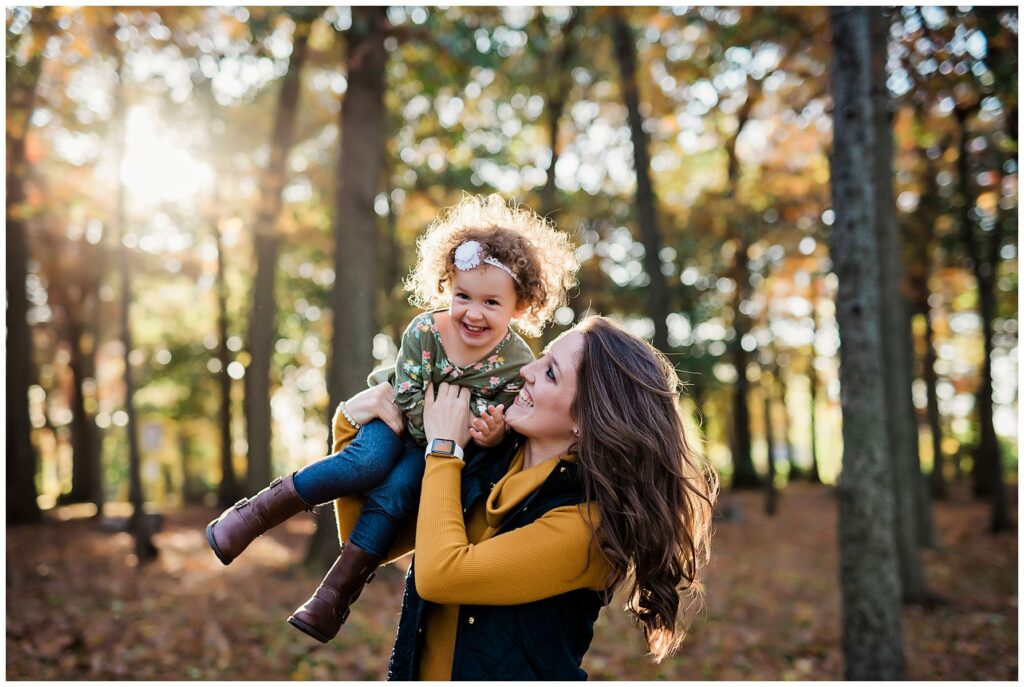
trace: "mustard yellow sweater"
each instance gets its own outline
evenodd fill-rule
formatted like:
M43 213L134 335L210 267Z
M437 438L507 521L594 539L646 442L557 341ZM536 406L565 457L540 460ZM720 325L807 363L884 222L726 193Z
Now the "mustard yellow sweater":
M461 500L461 460L431 455L427 460L417 523L403 532L387 557L389 561L406 554L416 545L416 589L422 598L437 605L428 606L419 674L422 680L450 680L460 604L511 605L530 602L583 588L603 590L610 568L596 543L584 512L577 506L556 507L526 526L495 536L496 530L505 516L541 485L558 463L557 457L523 470L523 451L518 452L505 476L498 482L485 502L480 502L464 517ZM343 498L336 502L340 538L346 540L354 527L363 503L361 498ZM334 419L334 451L338 451L354 437L355 429L338 413Z

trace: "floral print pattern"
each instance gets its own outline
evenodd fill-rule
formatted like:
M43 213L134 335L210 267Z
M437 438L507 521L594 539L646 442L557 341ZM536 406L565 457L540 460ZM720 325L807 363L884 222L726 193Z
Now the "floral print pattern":
M394 387L396 404L406 415L409 434L421 444L426 444L422 426L422 407L423 395L428 383L438 384L442 382L456 383L471 390L470 408L478 415L484 412L488 405L510 405L522 387L522 380L519 374L521 367L534 359L532 351L526 342L511 329L487 356L462 368L450 360L443 346L433 312L426 312L416 317L408 326L403 336L395 367L379 370L370 375L368 382L372 384L388 382Z

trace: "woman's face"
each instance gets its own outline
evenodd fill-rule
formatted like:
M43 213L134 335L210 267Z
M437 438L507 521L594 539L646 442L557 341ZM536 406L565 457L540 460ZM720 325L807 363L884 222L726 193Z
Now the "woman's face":
M530 440L551 443L565 442L565 449L574 441L575 437L572 431L575 426L570 410L576 395L578 362L583 348L583 334L572 330L551 344L542 357L523 367L521 373L524 380L524 387L512 405L506 410L505 420L508 425Z

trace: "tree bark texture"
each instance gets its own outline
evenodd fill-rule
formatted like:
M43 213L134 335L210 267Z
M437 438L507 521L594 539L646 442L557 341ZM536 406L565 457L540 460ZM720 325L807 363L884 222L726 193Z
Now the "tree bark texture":
M330 401L328 424L338 403L366 387L366 376L372 365L372 339L378 330L375 310L379 285L376 273L378 222L373 205L378 192L385 149L384 105L386 53L383 28L387 18L385 7L352 7L352 26L346 31L348 88L343 98L340 116L341 143L336 176L334 223L336 278L331 295L333 330L328 387ZM338 544L334 520L328 509L320 515L319 525L306 559L309 565L327 564L338 554Z
M899 680L904 674L899 572L894 537L894 511L890 450L886 428L877 243L875 228L875 191L871 182L876 144L870 93L870 8L830 8L834 51L830 77L834 106L833 117L834 139L830 162L833 205L836 217L832 233L831 255L839 283L835 311L841 336L840 371L843 426L843 467L839 482L839 531L844 653L848 680Z
M35 521L42 517L37 502L36 474L37 456L32 442L28 392L35 375L32 357L32 332L27 320L28 304L26 285L29 258L26 196L24 184L29 172L29 162L26 155L26 142L36 102L37 88L43 65L43 49L53 29L50 19L50 9L42 8L32 23L34 44L30 61L23 66L15 64L8 56L6 88L7 117L6 130L6 259L7 334L6 445L6 517L9 524Z
M871 51L870 55L872 111L875 139L872 179L875 185L875 228L879 261L879 285L883 374L881 379L885 393L886 425L892 462L895 511L895 533L899 559L902 594L905 602L922 602L927 594L919 551L917 493L923 486L920 467L917 426L912 397L912 342L904 298L904 271L902 253L902 238L896 221L892 169L893 146L889 98L885 81L889 22L888 16L881 7L870 11Z
M664 352L669 352L667 333L667 316L669 312L669 295L667 282L661 270L661 250L664 244L657 222L656 209L657 202L650 174L649 136L643 128L643 118L640 111L639 86L637 76L637 57L635 39L624 14L619 8L611 14L613 44L621 76L620 84L633 146L637 188L636 193L636 210L641 240L645 248L644 269L650 278L648 310L654 324L653 346Z
M276 329L276 300L274 292L276 264L280 239L276 227L282 206L281 194L287 178L286 163L293 141L303 65L306 61L310 19L296 19L292 49L288 69L283 79L275 110L269 161L261 176L254 239L257 263L249 330L251 362L246 373L246 402L248 457L246 491L256 493L271 481L272 473L270 385L270 369Z

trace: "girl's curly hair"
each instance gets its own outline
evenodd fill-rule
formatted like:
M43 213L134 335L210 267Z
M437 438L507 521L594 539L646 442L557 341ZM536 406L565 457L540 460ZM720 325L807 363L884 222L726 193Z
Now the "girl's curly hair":
M404 282L405 289L411 292L410 304L427 310L447 307L451 300L451 277L454 272L454 252L465 241L474 240L480 243L483 252L509 267L519 280L514 284L522 313L513 321L524 334L537 337L557 309L566 303L568 290L575 286L579 262L568 236L555 228L553 223L522 206L507 202L499 195L480 196L465 194L457 205L442 210L417 241L417 263Z

